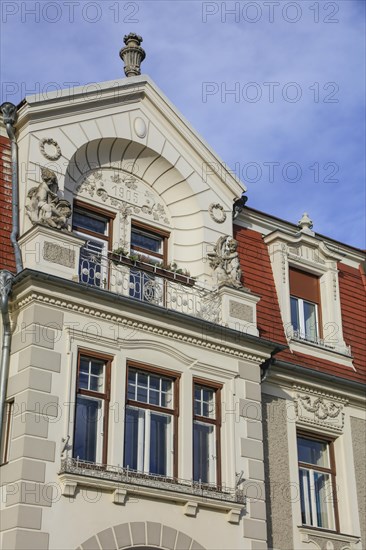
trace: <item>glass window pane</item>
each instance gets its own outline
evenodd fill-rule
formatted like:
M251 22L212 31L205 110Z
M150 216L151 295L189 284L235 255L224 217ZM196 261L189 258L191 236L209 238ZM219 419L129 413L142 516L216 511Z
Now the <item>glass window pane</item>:
M150 388L149 395L149 403L155 405L159 406L160 405L159 400L159 391L158 391L151 389Z
M152 473L162 475L167 475L167 455L170 448L170 443L168 440L168 428L172 417L151 413L150 436L150 463L149 472Z
M324 442L298 437L298 460L305 463L312 464L323 467L329 467L328 444Z
M90 230L103 235L107 234L108 220L101 217L95 217L88 213L75 210L73 214L73 225L82 228Z
M82 389L88 389L89 376L87 373L83 373L81 372L79 376L79 388Z
M97 458L100 460L97 456L98 440L99 438L99 447L101 447L101 440L102 402L99 400L78 396L77 398L75 424L75 433L73 451L74 458L93 462L97 462Z
M135 400L136 400L136 387L132 385L129 385L128 388L128 399Z
M172 392L168 392L168 393L163 392L162 394L161 392L161 406L163 407L172 408L173 406L173 401Z
M200 416L202 416L202 403L198 401L195 401L194 404L194 414Z
M137 389L137 401L140 401L144 403L147 403L147 388L142 388L138 386Z
M331 518L333 506L333 502L330 477L329 474L318 472L314 472L314 483L316 503L317 525L324 528L329 529L333 528Z
M162 391L163 391L167 392L171 390L172 386L172 381L167 379L162 378Z
M193 431L193 479L196 481L201 481L204 483L210 483L210 462L214 459L210 455L210 450L212 447L212 439L214 436L214 426L197 422L194 422Z
M310 478L310 470L300 469L299 473L300 475L300 493L301 505L302 523L306 525L313 525L313 522L311 506Z
M139 372L138 375L138 385L141 386L145 386L147 387L148 380L148 376L144 373Z
M299 331L300 329L299 319L298 300L297 298L291 297L290 301L291 307L291 323L295 331Z
M131 234L131 245L140 247L155 253L162 253L162 238L158 236L134 229L132 229Z
M134 470L138 470L138 454L139 444L138 446L139 439L138 435L139 427L139 413L137 409L126 407L125 426L125 434L124 457L124 467L128 467ZM140 428L144 429L144 423ZM142 433L142 441L144 440L144 436ZM143 452L143 449L140 450Z
M89 383L90 381L90 385L89 389L92 391L100 392L101 393L104 391L103 376L100 377L94 376L91 375L90 378Z
M80 360L80 371L83 372L89 372L89 359L88 359L81 357Z
M316 315L316 305L309 302L304 301L304 313L305 331L305 335L308 340L315 341L317 336Z
M158 377L150 375L150 388L157 390L161 389L160 388L160 380L162 380Z

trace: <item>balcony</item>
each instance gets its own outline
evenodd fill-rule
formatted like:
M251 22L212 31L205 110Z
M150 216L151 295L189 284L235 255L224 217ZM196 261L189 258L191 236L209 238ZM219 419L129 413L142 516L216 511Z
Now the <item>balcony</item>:
M97 254L91 250L84 248L81 254L79 269L79 282L91 286L107 290L121 296L125 296L138 301L155 305L164 308L182 313L217 324L222 324L221 317L221 300L218 293L204 288L191 277L178 271L168 270L153 264L123 256L111 253L107 255Z
M62 487L62 494L69 498L77 498L77 489L85 487L93 490L113 493L113 504L127 504L130 497L139 497L145 497L149 499L168 501L177 505L183 505L183 513L188 516L196 516L199 507L207 508L227 513L227 522L238 524L246 502L246 498L243 490L220 486L183 479L139 472L118 466L105 465L82 461L75 458L68 457L61 460L61 467L59 473L59 477Z

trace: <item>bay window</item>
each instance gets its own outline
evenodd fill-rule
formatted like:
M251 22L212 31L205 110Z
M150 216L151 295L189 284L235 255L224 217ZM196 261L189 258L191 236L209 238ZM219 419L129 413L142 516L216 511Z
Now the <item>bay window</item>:
M220 459L220 426L221 422L220 393L221 386L216 384L209 384L203 380L195 379L193 389L193 480L198 481L203 483L221 485Z
M136 471L147 474L154 474L169 477L177 477L177 466L176 462L177 454L178 402L179 397L178 388L178 375L159 369L147 367L134 363L129 363L127 370L127 388L125 421L124 466Z
M303 272L290 267L290 296L291 322L294 332L294 336L308 341L317 342L321 335L321 328L320 317L321 313L320 306L319 278L312 274Z
M297 440L299 471L300 495L302 523L304 525L322 528L330 530L338 530L338 524L336 500L335 470L333 448L333 443L317 437L299 434Z
M108 252L112 247L112 221L114 214L93 206L74 201L73 218L73 231L78 235L87 239L86 243L80 251L79 278L81 282L100 287L106 287L108 283L108 273L107 258Z
M111 359L89 351L79 351L78 360L77 387L74 426L73 457L86 461L106 464L107 457L108 412L109 408L110 378Z

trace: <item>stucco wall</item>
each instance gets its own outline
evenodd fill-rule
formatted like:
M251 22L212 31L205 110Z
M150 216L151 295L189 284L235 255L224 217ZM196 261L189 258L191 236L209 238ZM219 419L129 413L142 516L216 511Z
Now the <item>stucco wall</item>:
M366 549L366 473L365 469L366 459L366 422L360 418L351 417L351 421L352 439L357 490L357 496L358 502L360 523L361 531L362 547Z
M284 549L293 549L292 518L292 512L290 496L290 483L286 411L286 400L263 394L263 425L264 457L266 485L266 500L268 531L268 548Z

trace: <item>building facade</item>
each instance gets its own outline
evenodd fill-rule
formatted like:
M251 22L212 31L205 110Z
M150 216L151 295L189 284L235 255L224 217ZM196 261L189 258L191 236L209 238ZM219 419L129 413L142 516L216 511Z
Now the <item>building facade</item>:
M224 549L358 549L366 547L365 462L366 285L364 252L316 234L307 214L295 225L246 207L243 188L149 78L127 64L126 79L101 84L95 94L76 89L46 98L28 97L15 109L3 104L4 123L1 127L1 189L4 218L1 275L3 339L2 371L3 411L0 476L2 487L1 514L2 545L3 549L80 549L161 548L173 550Z

